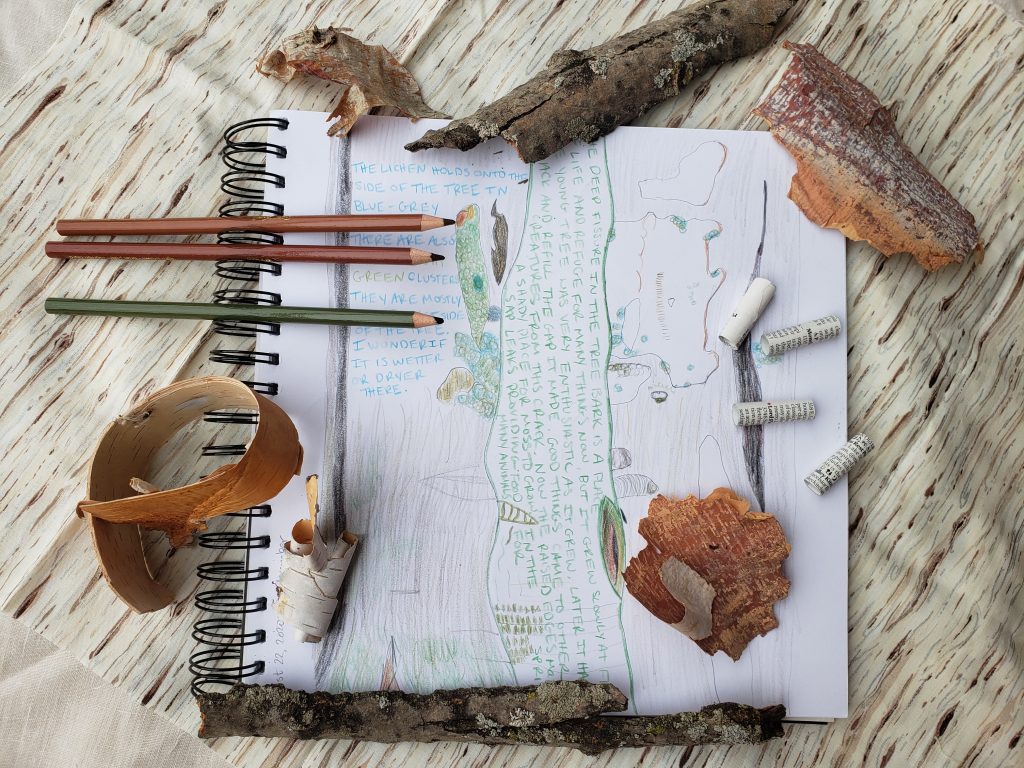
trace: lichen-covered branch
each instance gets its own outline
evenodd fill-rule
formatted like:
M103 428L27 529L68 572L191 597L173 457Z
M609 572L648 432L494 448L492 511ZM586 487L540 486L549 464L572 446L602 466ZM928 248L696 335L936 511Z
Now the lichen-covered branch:
M540 161L575 140L590 142L635 119L656 104L679 93L681 89L707 69L758 50L772 40L777 24L796 0L715 0L692 5L586 51L562 50L554 54L543 71L498 100L438 130L432 130L405 147L412 151L441 147L466 150L499 134L510 142L525 162Z
M342 738L391 743L402 741L430 742L449 741L495 744L519 744L573 747L591 755L619 746L684 745L711 743L757 743L782 735L783 706L757 708L728 703L707 706L700 711L655 717L600 717L601 713L624 711L627 698L613 685L563 681L528 687L467 688L420 695L388 691L331 694L296 691L280 686L235 685L228 693L211 693L198 696L202 724L199 735L208 738L224 736L271 736L314 739Z

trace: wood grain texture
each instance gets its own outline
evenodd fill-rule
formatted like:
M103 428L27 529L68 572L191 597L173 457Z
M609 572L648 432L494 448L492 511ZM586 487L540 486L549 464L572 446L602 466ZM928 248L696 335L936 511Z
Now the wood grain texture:
M853 241L866 241L886 255L910 253L929 271L982 254L974 219L934 178L899 137L891 115L874 94L819 53L812 45L785 41L782 46L794 54L782 78L765 101L755 108L754 113L769 123L771 132L796 160L798 166L788 195L810 220L821 226L836 228Z
M536 748L226 739L213 742L219 753L242 766L306 765L651 766L859 765L1008 766L1024 761L1024 670L1018 638L1024 615L1024 492L1017 477L1024 466L1024 364L1020 331L1024 317L1024 29L1000 7L979 0L908 3L897 0L799 2L782 33L789 40L812 43L892 106L897 128L921 160L976 217L986 246L986 261L925 275L908 257L885 258L862 244L848 246L850 431L867 431L879 447L852 475L850 523L850 719L827 726L794 725L784 739L756 747L627 750L592 759ZM204 359L216 341L205 322L46 317L41 306L46 295L206 301L218 285L208 265L181 263L50 262L42 252L57 217L211 215L222 198L217 187L219 134L227 123L278 108L328 109L337 99L337 86L307 82L282 85L254 74L254 57L284 36L314 22L347 26L368 42L386 44L417 78L430 104L462 115L532 76L557 47L587 47L682 6L680 1L430 0L406 6L380 0L313 0L283 13L261 0L87 1L79 4L56 46L5 101L0 119L0 195L5 251L0 267L0 371L4 458L0 487L5 534L0 545L1 606L186 731L199 724L186 671L196 566L205 553L183 549L166 558L158 579L187 586L174 608L156 615L130 616L102 582L82 523L71 512L84 484L88 456L102 427L129 404L180 376L231 372ZM681 95L642 117L645 125L765 129L750 113L781 72L787 55L776 46L703 75ZM181 464L198 473L193 447L180 453ZM167 553L156 540L151 556Z

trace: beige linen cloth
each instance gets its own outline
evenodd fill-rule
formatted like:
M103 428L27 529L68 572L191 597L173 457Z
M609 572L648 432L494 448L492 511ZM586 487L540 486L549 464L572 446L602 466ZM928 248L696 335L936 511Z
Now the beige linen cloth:
M3 0L0 4L0 94L4 94L27 72L39 63L64 26L74 4L73 0Z
M192 734L172 725L160 714L139 704L138 699L85 668L73 655L57 647L25 625L0 612L0 765L21 768L185 768L231 768L231 764ZM17 3L6 0L0 6L0 96L5 96L26 73L38 65L64 26L74 4L71 0L29 0Z
M21 768L128 768L141 765L150 768L230 768L231 764L196 737L170 724L162 715L139 704L136 698L88 670L73 655L63 651L27 626L0 613L0 765ZM71 0L4 0L0 5L0 97L5 97L15 84L41 61L65 25L74 4Z
M205 359L217 342L206 323L48 318L40 306L47 295L200 301L220 287L207 264L49 263L41 253L56 217L210 215L219 203L217 150L224 125L278 108L330 109L338 88L301 79L283 87L252 72L255 56L284 35L315 23L351 27L360 38L387 46L414 71L431 106L461 116L527 78L559 47L587 47L685 4L680 0L393 0L317 0L304 4L241 0L81 0L60 25L67 1L0 0L0 414L0 608L0 766L247 766L349 765L608 766L912 765L1001 767L1024 763L1024 669L1019 642L1024 618L1024 492L1018 475L1024 462L1024 217L1024 35L1020 0L800 1L781 37L814 44L893 104L900 129L922 160L977 217L988 249L985 261L926 275L908 259L885 259L865 245L847 246L850 432L867 431L880 446L850 480L850 718L828 726L790 725L785 738L760 746L623 750L588 759L570 750L242 739L200 743L187 666L200 550L170 552L158 536L151 541L164 580L178 586L178 603L158 615L132 616L109 592L98 573L85 530L73 513L96 434L126 406L180 376L232 372ZM645 115L641 124L763 130L749 114L785 65L785 52L773 47L707 74L679 97ZM193 468L194 452L170 457Z
M229 768L230 764L198 739L168 723L162 715L138 704L132 696L87 670L79 661L15 620L0 613L0 764L20 768L93 768L164 767Z

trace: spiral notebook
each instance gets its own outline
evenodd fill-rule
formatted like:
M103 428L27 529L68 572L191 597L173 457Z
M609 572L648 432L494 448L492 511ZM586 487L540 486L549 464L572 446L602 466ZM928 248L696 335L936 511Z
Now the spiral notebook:
M845 481L819 499L801 479L846 438L846 336L781 357L765 357L756 342L760 332L835 313L845 320L844 240L806 220L786 195L795 165L766 133L622 127L593 145L573 145L545 161L526 167L500 139L468 151L406 152L402 146L439 122L364 116L346 139L328 139L322 113L280 112L228 135L226 186L240 197L227 213L259 209L269 214L422 213L458 219L457 226L415 234L287 235L288 243L412 246L443 254L447 259L417 268L222 263L222 275L252 281L222 300L417 310L444 317L444 325L423 330L229 325L221 332L257 335L256 353L218 353L225 362L255 362L253 386L272 395L296 422L305 451L303 474L320 474L320 524L328 540L349 529L361 539L333 625L321 644L298 644L273 611L282 545L307 508L302 476L265 507L248 513L247 531L231 541L247 553L232 573L242 617L230 619L234 640L216 650L223 664L200 684L245 679L306 689L426 691L466 686L533 683L564 678L616 683L639 714L674 712L728 699L758 706L783 702L793 718L841 718L847 711L847 501ZM726 485L778 518L793 548L784 570L792 583L789 597L774 606L781 626L751 643L738 661L708 654L635 602L621 582L622 565L646 544L636 529L653 495L705 494ZM749 343L735 353L716 340L720 328L753 277L772 279L778 290ZM745 432L731 424L731 406L742 399L814 399L818 418ZM246 132L267 128L265 143Z

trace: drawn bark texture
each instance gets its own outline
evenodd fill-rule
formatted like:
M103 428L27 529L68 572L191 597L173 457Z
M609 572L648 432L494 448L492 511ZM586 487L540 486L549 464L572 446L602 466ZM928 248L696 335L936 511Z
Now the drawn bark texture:
M794 724L783 738L755 747L661 747L593 760L564 749L541 754L535 748L224 739L211 744L237 765L523 765L532 761L560 768L639 761L648 766L862 765L1014 765L1024 757L1024 678L1018 640L1024 620L1024 491L1017 476L1024 463L1024 300L1024 27L1001 7L982 0L804 2L791 11L779 35L814 45L891 105L898 130L923 163L978 219L986 260L926 274L908 257L886 258L863 244L848 245L849 432L866 431L880 447L850 478L850 718L828 725ZM210 554L196 550L169 551L155 536L150 555L167 555L158 578L181 586L175 608L148 616L130 615L99 576L83 523L74 516L95 437L125 407L180 376L252 372L206 362L211 348L240 346L212 336L207 323L45 316L41 306L46 295L207 301L219 284L208 264L169 262L47 261L41 252L56 217L210 215L224 198L218 190L220 134L226 124L276 108L326 109L337 97L337 85L310 81L285 86L255 74L251 60L290 32L313 24L347 26L364 41L384 44L412 71L432 107L464 115L529 78L557 48L587 48L682 7L678 0L567 0L562 3L426 0L411 5L363 0L317 0L282 13L262 0L82 1L48 54L4 100L0 121L0 195L5 257L0 264L0 392L4 465L0 485L5 534L0 545L0 607L187 732L199 726L187 671L197 565ZM776 45L709 72L640 119L646 125L763 130L751 113L780 75L789 55ZM203 469L187 441L168 461L193 480ZM805 459L811 468L831 449ZM199 429L199 445L213 437Z

